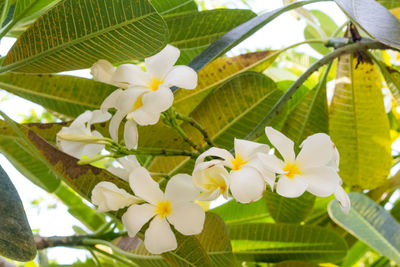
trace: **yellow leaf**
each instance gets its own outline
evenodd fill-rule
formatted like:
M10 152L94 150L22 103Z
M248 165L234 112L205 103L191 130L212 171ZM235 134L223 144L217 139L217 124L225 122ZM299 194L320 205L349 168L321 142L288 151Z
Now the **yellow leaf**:
M385 181L390 170L392 161L391 152L391 144L389 122L384 107L380 81L376 66L368 62L359 64L356 69L357 59L350 55L345 55L340 58L338 65L335 91L330 112L330 130L331 136L339 151L340 155L340 175L345 183L364 189L372 189L377 187Z

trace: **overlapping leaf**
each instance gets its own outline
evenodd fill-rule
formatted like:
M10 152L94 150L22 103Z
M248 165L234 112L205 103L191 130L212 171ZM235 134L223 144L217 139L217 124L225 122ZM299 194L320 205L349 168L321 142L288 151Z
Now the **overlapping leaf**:
M265 196L263 198L255 202L244 205L241 203L235 202L237 201L233 199L224 204L217 207L211 210L213 212L217 214L222 217L226 224L240 224L254 222L273 222L273 220L269 213L266 205L265 204Z
M357 59L350 55L340 57L338 67L335 91L331 106L330 115L330 133L332 138L340 153L340 175L345 183L363 188L367 188L371 189L380 185L386 178L389 172L391 165L391 142L389 134L389 123L385 112L381 90L380 80L375 66L371 63L366 62L359 64L356 69Z
M106 2L102 0L87 1L83 0L65 0L38 19L17 41L6 57L3 66L3 70L12 70L22 72L49 73L90 67L96 61L101 58L114 62L119 62L134 59L141 59L154 54L163 48L167 41L167 28L165 22L148 1L122 0L115 0L111 2Z
M229 233L232 242L233 252L238 259L243 261L260 262L278 262L286 260L300 260L316 262L333 262L340 261L346 254L347 250L347 246L344 240L336 233L328 229L314 226L304 226L293 224L280 224L255 223L251 224L228 225Z
M400 72L397 70L388 66L379 60L377 65L379 66L380 70L383 75L388 86L397 104L400 104Z
M398 264L400 264L400 225L384 208L373 201L366 196L360 193L350 193L351 207L349 214L344 214L341 210L336 200L329 205L329 214L332 219L343 228L356 237L381 254L396 262Z
M214 88L220 85L236 75L249 70L260 72L264 70L271 65L278 55L278 54L271 51L266 51L260 52L251 53L229 58L218 58L208 65L198 73L198 86L193 90L185 90L181 89L175 92L174 106L178 111L184 114L188 114L193 111L212 90Z
M396 48L400 48L400 21L387 9L376 1L374 0L334 0L348 16L356 23L374 38L387 45Z
M157 11L159 13L163 15L169 14L173 14L191 11L197 11L198 9L196 2L193 0L151 0L151 3Z
M99 108L104 99L116 89L116 87L84 78L65 75L39 74L41 75L28 74L7 73L0 75L0 88L36 103L55 112L71 117L76 117L86 110L91 110Z
M295 223L299 223L303 221L310 213L313 207L316 198L312 194L306 193L301 196L297 198L287 198L280 195L274 192L266 191L265 196L266 205L271 215L276 222Z

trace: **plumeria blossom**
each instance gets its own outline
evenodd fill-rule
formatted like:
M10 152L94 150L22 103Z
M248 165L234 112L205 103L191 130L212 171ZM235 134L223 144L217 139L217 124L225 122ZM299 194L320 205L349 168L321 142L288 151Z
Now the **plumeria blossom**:
M180 50L168 44L161 52L145 60L146 73L139 66L131 64L125 64L118 67L112 76L113 81L123 82L129 85L126 90L118 89L105 99L101 107L103 111L114 107L117 111L110 122L110 134L113 139L117 141L118 137L118 129L122 120L126 117L128 121L125 126L125 138L130 135L134 135L137 140L137 134L133 133L136 129L136 124L143 125L151 125L157 123L161 113L167 110L173 104L173 94L170 87L175 86L187 89L194 89L197 85L197 73L189 67L181 65L173 66L180 56ZM128 148L133 147L137 144L132 137L131 141L126 143Z
M177 240L170 226L171 223L176 230L185 235L193 235L198 234L202 231L205 219L205 213L201 206L193 202L197 199L199 192L193 185L191 176L186 174L178 174L172 177L168 182L164 194L159 187L158 183L153 180L147 170L141 166L133 170L129 176L129 184L135 196L128 193L109 182L101 182L93 189L91 198L93 203L98 206L98 210L102 212L111 211L115 211L130 206L122 217L122 222L127 230L130 237L134 237L147 222L151 221L148 228L145 232L144 240L144 244L147 250L154 254L160 254L177 248Z
M126 89L131 84L124 78L130 74L125 72L130 70L127 68L127 64L122 65L118 67L114 67L111 63L103 59L101 59L94 63L90 70L94 80L116 86L120 88Z
M266 127L266 134L268 138L281 155L283 159L282 161L273 155L263 154L259 153L258 156L269 170L279 174L279 178L276 188L277 193L283 196L293 198L298 197L307 191L317 196L324 197L328 196L334 193L341 180L334 168L328 165L332 160L335 161L335 155L332 142L328 135L322 133L313 135L309 137L303 142L301 150L297 156L295 154L293 141L288 138L284 135L271 127Z
M229 193L229 174L221 160L212 160L207 162L202 162L197 164L193 172L193 182L197 188L198 188L203 192L199 198L199 200L205 201L209 201L217 199L221 194L226 199L228 199Z
M193 201L198 197L199 191L193 186L191 177L186 174L177 174L170 179L165 189L165 193L161 191L158 184L153 180L148 172L145 168L141 167L134 170L131 174L129 180L130 185L135 195L148 202L140 205L135 204L129 207L127 211L122 217L122 221L127 230L130 237L134 237L143 226L150 220L149 226L145 233L144 240L144 244L146 248L150 253L157 254L176 249L177 245L176 237L171 229L170 224L172 224L176 230L185 235L192 235L199 234L203 228L205 217L205 211Z
M141 166L137 159L135 155L129 155L129 156L118 158L117 161L121 166L122 167L118 167L112 166L108 167L107 170L116 176L126 181L130 180L129 179L129 176L132 171Z
M81 159L82 155L90 157L95 155L101 151L105 146L102 144L95 144L96 140L100 140L103 136L97 131L91 131L91 125L95 123L99 123L104 122L110 119L112 115L107 112L103 112L99 110L93 111L87 111L83 113L74 120L69 127L64 127L58 132L57 137L57 144L60 149L64 152L76 158Z
M256 201L262 197L267 182L273 188L275 178L275 174L265 168L260 160L257 156L257 153L266 154L269 152L269 146L241 139L234 139L235 158L228 150L213 147L201 154L196 161L196 164L193 175L194 183L203 193L204 199L215 199L220 194L227 195L228 186L234 198L241 203L248 203ZM208 162L204 162L204 159L210 156L218 157L223 160L215 160ZM221 165L230 168L229 177L227 179L227 172L222 169Z
M349 212L351 205L350 199L348 195L345 191L342 186L342 180L339 176L339 182L336 187L334 193L334 195L340 206L343 212L347 214ZM329 137L330 143L330 148L332 152L332 157L330 161L328 162L327 166L334 168L337 173L339 170L339 164L340 156L338 150ZM308 142L310 142L309 137L303 141L303 143L299 146L302 147Z
M116 185L110 182L101 182L96 185L92 191L91 202L98 206L98 212L115 211L133 204L141 202L140 199L128 193L123 189L118 188Z

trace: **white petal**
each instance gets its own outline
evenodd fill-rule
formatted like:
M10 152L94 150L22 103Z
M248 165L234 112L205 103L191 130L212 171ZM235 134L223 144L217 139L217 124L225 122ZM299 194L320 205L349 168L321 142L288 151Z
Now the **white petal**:
M163 50L151 57L145 59L145 64L147 72L152 76L159 79L164 80L168 72L170 72L173 66L179 58L180 54L179 49L171 45L167 45Z
M194 89L197 87L197 83L198 77L196 72L191 68L187 66L180 65L172 68L172 70L167 74L165 78L164 83L167 87L176 86L180 88L189 89Z
M150 78L147 73L144 72L139 66L131 64L122 64L116 68L116 70L112 78L114 82L121 84L126 84L126 86L147 86L150 80Z
M153 180L150 175L148 171L143 167L139 167L132 171L129 177L129 183L135 195L152 204L157 205L158 202L164 200L164 194L160 189L158 183Z
M186 174L177 174L170 179L167 184L165 191L165 198L171 201L173 204L178 203L194 201L198 197L200 192L193 184L191 175Z
M137 147L138 143L138 132L136 123L132 121L128 120L125 124L124 131L124 138L125 144L128 149L134 149Z
M112 139L116 142L118 142L118 139L119 127L123 119L126 115L127 114L123 112L118 110L114 115L111 120L109 126L109 132Z
M229 167L233 166L232 165L231 160L233 160L234 159L230 152L225 149L218 148L214 147L212 147L201 154L196 160L196 165L204 161L205 158L211 156L219 157L225 160L225 164Z
M128 193L123 189L118 188L116 185L110 182L100 182L93 188L92 193L91 199L92 203L98 206L98 211L101 212L111 211L115 211L138 202L138 199Z
M210 201L215 200L221 195L221 191L220 188L217 188L213 191L209 191L201 193L201 194L198 198L199 201ZM228 190L225 190L227 191L223 194L222 195L227 199Z
M258 143L246 140L240 139L235 138L234 143L235 155L240 155L243 160L249 161L254 158L256 157L256 153L259 152L264 153L268 153L269 149L268 145Z
M104 145L98 144L86 144L83 149L82 151L82 155L84 155L88 157L90 157L94 156L102 151L104 147Z
M241 203L248 203L259 200L262 196L265 190L265 181L261 174L255 169L251 167L244 166L241 170L235 171L231 171L230 189L234 198Z
M111 114L107 112L105 112L101 110L94 110L92 113L92 117L90 121L90 124L101 123L107 121L111 118Z
M106 60L101 59L94 63L90 70L94 80L97 81L105 83L112 84L112 77L114 73L116 68L109 62Z
M156 254L160 254L169 251L177 249L177 243L176 238L169 225L166 219L162 219L157 215L151 222L148 229L146 230L145 235L144 244L147 250L151 253Z
M116 108L118 104L118 100L120 96L124 94L124 92L122 89L118 89L114 91L108 96L108 97L104 99L103 103L101 105L100 109L103 111L105 111L111 108Z
M129 207L122 217L122 222L124 226L127 230L129 236L131 237L135 237L136 235L140 230L143 226L145 224L154 216L156 215L154 206L149 204L143 204L139 205L133 205Z
M323 133L319 133L311 136L306 139L302 144L302 148L297 156L296 161L301 167L321 166L325 165L332 159L333 155L333 144L329 136Z
M173 103L174 97L172 91L168 88L164 86L160 86L158 90L144 94L142 99L143 103L143 109L144 109L148 112L155 113L159 113L164 111L171 107Z
M149 92L149 90L143 87L130 87L124 91L124 94L119 97L117 109L123 110L127 113L131 112L133 109L135 104L139 97L141 97L144 93Z
M185 203L178 206L172 206L172 212L167 218L170 223L173 224L176 230L185 235L193 235L201 233L203 229L204 222L205 218L205 213L203 209L200 205L193 203Z
M285 164L283 164L285 163L276 157L276 156L268 154L262 153L257 153L258 158L259 158L264 166L269 170L275 173L281 174L284 173L283 169Z
M77 142L67 141L61 139L57 139L57 144L60 149L60 150L69 155L78 159L81 159L83 152L84 149L87 144L81 142Z
M133 119L136 123L142 126L150 125L154 125L155 124L159 121L160 113L153 113L149 112L142 108L139 108L133 112L128 114L127 118L129 119Z
M306 181L297 175L294 179L290 179L283 175L280 175L280 177L277 183L276 190L277 193L285 197L292 198L296 198L302 195L306 190L308 185Z
M87 126L86 124L91 120L92 116L92 112L87 110L88 111L86 111L78 116L71 124L69 127L70 128L83 128Z
M106 169L106 170L116 176L126 181L129 181L129 177L130 171L129 173L126 169L118 167L111 166Z
M350 199L348 195L341 186L337 186L335 191L334 193L335 197L340 205L343 212L347 214L349 213L351 205Z
M286 137L285 135L271 127L266 127L265 129L267 137L272 144L279 152L285 161L288 162L293 163L295 159L294 145L293 141Z
M307 191L317 196L322 197L326 197L333 194L340 182L340 178L335 170L329 167L322 166L324 167L313 167L302 170L301 176L308 184Z
M213 200L219 197L221 193L227 196L229 189L229 174L223 165L221 160L211 160L211 161L199 163L195 168L193 172L193 182L196 187L200 189L203 193L199 199L204 200Z
M264 179L268 184L271 188L272 191L274 188L276 178L276 174L268 169L259 158L254 158L256 159L253 159L247 163L247 166L255 168L263 177Z
M123 157L118 159L118 162L125 168L131 170L133 170L141 166L137 159L135 155L127 155L129 156Z

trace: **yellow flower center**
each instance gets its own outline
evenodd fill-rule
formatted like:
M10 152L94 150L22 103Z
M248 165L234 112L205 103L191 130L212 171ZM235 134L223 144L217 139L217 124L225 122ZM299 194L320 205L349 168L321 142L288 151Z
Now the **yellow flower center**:
M234 159L231 160L232 166L233 164L232 170L239 170L241 169L243 165L244 165L249 161L245 161L239 154L236 154Z
M295 175L297 175L301 174L300 170L296 163L290 164L292 163L287 163L285 167L283 169L285 172L285 176L291 179L293 179Z
M149 83L149 88L153 91L154 91L158 90L159 86L164 83L164 81L160 79L156 78L152 78L152 80L150 84Z
M159 201L161 202L158 202L155 210L155 214L156 212L160 218L164 218L169 215L171 214L172 210L170 201L163 201L165 202Z
M138 109L143 106L142 95L140 95L135 102L132 108L132 111L136 111Z

